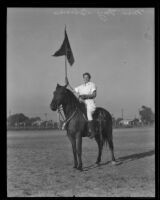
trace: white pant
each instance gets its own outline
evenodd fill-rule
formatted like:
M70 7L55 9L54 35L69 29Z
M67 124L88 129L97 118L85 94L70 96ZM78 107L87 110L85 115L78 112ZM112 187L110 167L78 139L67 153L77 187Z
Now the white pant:
M95 110L96 110L96 106L94 100L92 99L89 99L85 100L85 103L87 111L87 117L89 121L93 120L93 117L92 116Z
M93 117L92 116L96 108L92 107L86 105L87 109L87 117L89 121L93 120Z

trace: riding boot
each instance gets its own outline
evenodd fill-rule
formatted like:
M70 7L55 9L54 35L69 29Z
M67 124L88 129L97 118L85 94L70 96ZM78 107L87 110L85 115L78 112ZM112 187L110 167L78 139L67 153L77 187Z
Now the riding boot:
M91 139L94 138L96 134L94 126L94 121L92 120L93 121L88 121L88 131L92 134L88 137Z

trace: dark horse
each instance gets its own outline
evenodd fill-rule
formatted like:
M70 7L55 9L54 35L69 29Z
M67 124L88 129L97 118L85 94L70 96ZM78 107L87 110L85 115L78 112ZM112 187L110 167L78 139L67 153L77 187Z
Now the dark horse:
M66 126L67 134L68 137L72 145L73 152L74 158L74 168L76 168L80 170L82 170L82 161L81 157L82 151L82 137L84 137L88 136L88 134L86 110L85 104L79 101L77 97L68 89L67 90L67 85L61 87L58 83L56 89L54 92L52 101L50 105L51 110L55 111L62 105L63 109L67 122ZM103 145L108 142L111 153L112 159L112 163L115 164L114 149L113 145L112 128L112 118L109 112L102 108L98 107L97 107L93 115L93 118L95 122L95 129L97 133L95 137L96 143L97 141L99 151L97 159L96 164L99 164L101 161L101 157Z

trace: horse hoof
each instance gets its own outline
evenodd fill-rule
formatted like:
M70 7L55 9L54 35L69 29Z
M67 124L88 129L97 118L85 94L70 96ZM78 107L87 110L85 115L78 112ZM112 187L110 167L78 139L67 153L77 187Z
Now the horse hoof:
M96 161L95 164L99 165L100 163L100 161Z
M116 161L112 161L111 163L112 165L116 165L118 163Z
M79 171L83 171L83 168L81 167L77 167L77 168Z
M73 169L77 169L77 166L73 166Z

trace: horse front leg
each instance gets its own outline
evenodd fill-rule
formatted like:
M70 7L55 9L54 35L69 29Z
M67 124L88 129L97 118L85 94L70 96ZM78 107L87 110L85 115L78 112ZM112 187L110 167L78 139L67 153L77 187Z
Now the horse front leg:
M72 146L73 153L74 159L74 164L73 168L77 168L78 166L77 156L76 149L76 140L74 139Z
M77 169L82 170L82 157L81 159L82 153L82 138L80 133L78 133L78 137L76 139L76 146L78 161L78 165Z
M77 168L78 164L77 158L76 145L76 141L75 137L73 137L69 134L68 133L68 137L72 145L73 156L74 160L74 164L73 168Z

